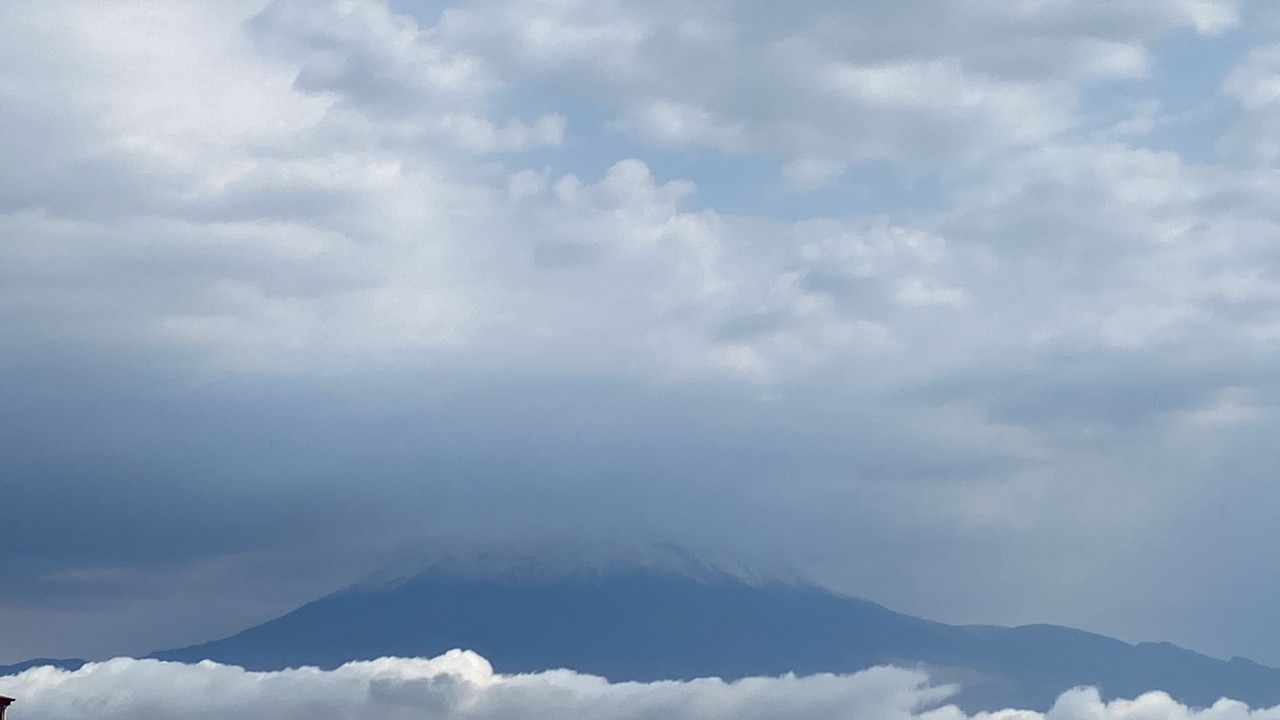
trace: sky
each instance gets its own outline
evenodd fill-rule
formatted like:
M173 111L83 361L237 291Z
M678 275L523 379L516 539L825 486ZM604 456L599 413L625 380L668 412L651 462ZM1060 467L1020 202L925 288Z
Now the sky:
M552 536L589 547L660 542L761 567L787 567L838 590L946 622L1069 624L1131 640L1168 640L1215 655L1280 663L1276 514L1280 381L1280 44L1280 7L1263 0L922 0L918 3L732 0L217 0L9 0L0 7L0 657L137 655L230 634L353 581L408 549L515 544Z

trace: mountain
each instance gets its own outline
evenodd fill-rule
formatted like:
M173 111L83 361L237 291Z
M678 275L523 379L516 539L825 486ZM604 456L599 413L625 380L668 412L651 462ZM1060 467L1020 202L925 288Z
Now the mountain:
M26 670L37 667L51 666L67 670L76 670L84 666L88 661L81 659L63 659L39 658L8 665L0 665L0 677L18 674Z
M1188 704L1206 706L1225 695L1259 706L1280 705L1280 670L1241 659L1221 661L1167 643L1131 643L1051 624L1011 627L947 625L895 612L875 603L800 582L768 582L703 568L695 572L622 563L566 573L527 569L479 572L455 566L436 566L402 580L356 586L319 599L281 617L222 640L153 654L157 658L191 662L207 659L263 670L305 665L332 668L350 660L392 656L435 656L455 647L475 650L490 660L498 671L510 673L566 668L622 681L848 672L886 663L927 667L937 681L960 683L959 705L970 712L1012 707L1046 710L1061 692L1079 685L1096 685L1106 697L1131 697L1157 688Z

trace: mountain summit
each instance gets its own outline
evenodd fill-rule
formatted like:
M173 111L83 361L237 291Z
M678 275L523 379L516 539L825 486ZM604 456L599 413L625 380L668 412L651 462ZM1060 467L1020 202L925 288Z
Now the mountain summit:
M1134 696L1157 688L1186 703L1204 706L1226 695L1262 707L1280 703L1280 670L1239 659L1224 662L1168 644L1131 644L1092 633L1050 625L1012 627L947 625L895 612L880 605L801 582L770 582L704 566L617 562L571 571L552 571L533 563L480 565L440 563L405 578L359 584L306 605L279 618L218 641L154 653L155 658L192 662L207 659L262 670L308 665L332 668L352 660L391 656L436 656L456 647L474 650L488 658L499 672L514 673L567 668L620 681L850 672L881 664L927 667L937 681L958 684L957 704L970 711L1017 707L1046 710L1061 692L1079 685L1097 686L1106 697Z

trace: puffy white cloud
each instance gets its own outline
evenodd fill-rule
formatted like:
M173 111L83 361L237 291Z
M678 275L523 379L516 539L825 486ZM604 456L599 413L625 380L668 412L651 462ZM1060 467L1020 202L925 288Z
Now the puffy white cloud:
M675 720L839 720L850 718L885 720L1109 720L1268 720L1280 717L1280 708L1254 711L1240 703L1224 699L1205 709L1189 709L1157 691L1133 699L1103 703L1094 689L1078 689L1065 693L1047 714L1011 709L968 715L945 703L951 689L931 686L922 672L883 666L854 674L744 679L730 683L715 679L647 683L615 683L565 670L518 676L497 675L485 659L471 652L453 651L433 659L386 659L350 663L330 672L307 667L277 672L247 672L239 668L206 662L196 665L120 659L89 665L73 673L42 667L0 680L0 692L21 698L11 711L13 719L73 720L89 713L102 720L154 720L241 717L289 720L317 717L370 720L528 719L633 720L640 718Z
M714 373L768 380L802 375L844 356L863 366L868 351L910 356L961 312L969 328L949 358L995 345L1037 348L1052 338L1136 349L1202 320L1212 295L1196 269L1212 250L1191 246L1222 214L1207 199L1239 191L1170 153L1054 139L1074 121L1071 83L1143 74L1146 39L1180 23L1208 30L1235 17L1232 3L1159 3L1138 12L1029 3L1005 10L982 1L905 13L873 3L853 10L808 1L785 19L757 4L707 5L694 14L678 4L458 3L435 18L414 19L373 0L321 3L244 1L213 14L197 5L65 3L18 5L3 58L18 79L6 87L15 115L33 101L72 127L1 139L18 159L0 172L13 211L0 218L10 242L0 249L0 308L35 334L182 347L223 367L301 370L452 359L488 364L547 355L605 372L665 377ZM562 145L572 111L511 116L505 93L537 77L589 78L607 68L609 83L590 90L618 108L618 123L661 145L701 145L729 153L777 153L787 184L817 190L868 157L902 160L1034 145L1000 160L946 195L942 210L888 222L878 216L786 219L706 207L689 180L657 180L645 161L619 159L599 177L522 170L522 160L475 157ZM902 237L932 237L946 257L885 261L890 229ZM1048 35L1034 57L1062 56L1052 70L1025 66L1016 39L1033 30ZM994 278L1011 273L1057 293L1016 297ZM903 47L845 45L871 24ZM1133 259L1081 287L1076 274L1115 258ZM980 20L1007 28L997 41L972 37ZM1246 271L1254 257L1243 252L1217 273ZM1061 215L1070 214L1077 240L1064 238Z
M57 11L79 22L53 23L44 5L15 10L14 43L45 59L58 47L104 77L33 65L23 97L53 79L65 89L49 112L74 119L93 147L109 148L110 199L84 180L88 159L80 154L44 170L52 160L34 155L24 172L48 179L47 188L10 172L17 206L0 220L6 232L0 307L41 335L192 348L216 367L299 371L446 356L496 363L516 347L535 359L550 341L559 347L551 360L670 377L718 371L769 379L795 361L804 367L840 348L883 342L878 309L898 297L915 306L956 304L953 283L922 278L909 266L870 269L877 241L855 239L867 222L800 224L693 209L695 186L686 180L658 182L641 160L620 160L595 183L564 174L530 186L531 174L478 163L468 155L560 145L567 129L564 116L549 113L531 121L491 116L490 105L504 82L485 57L446 45L441 29L424 27L376 2L297 3L281 0L263 5L242 2L206 21L195 6L60 4ZM739 144L743 126L723 126L698 109L658 101L638 120L656 137L675 139L714 134L725 150ZM834 253L848 241L867 306L839 305L830 292L801 287L822 257L812 255L816 242ZM140 53L148 55L145 71L112 79ZM827 267L823 275L833 281L845 271ZM15 69L27 56L14 52L8 60ZM110 101L105 115L85 108ZM8 136L14 150L30 141Z

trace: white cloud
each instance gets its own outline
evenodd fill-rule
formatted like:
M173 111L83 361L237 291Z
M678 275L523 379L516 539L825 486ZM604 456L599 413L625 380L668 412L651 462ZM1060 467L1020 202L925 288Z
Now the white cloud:
M1280 142L1276 142L1276 133L1280 126L1280 45L1264 45L1252 49L1224 80L1223 91L1240 105L1242 112L1231 131L1219 143L1238 154L1247 163L1273 164L1280 155Z
M743 123L727 124L718 120L704 108L676 103L666 100L657 100L631 110L629 116L620 123L620 127L632 130L653 144L681 147L708 147L731 153L740 151L746 148L745 129Z
M1170 29L1187 26L1201 33L1218 33L1239 22L1237 3L1193 0L1177 3L1146 1L1117 6L1054 2L926 2L904 13L889 3L859 3L837 6L818 0L802 0L783 9L760 2L689 4L672 2L463 2L449 9L439 26L440 42L460 48L479 48L508 77L541 82L579 84L617 108L622 127L655 144L700 147L766 155L787 161L816 156L839 162L883 159L929 166L983 158L1012 146L1043 141L1075 128L1078 100L1092 83L1146 78L1152 62L1147 43Z
M1092 289L1067 309L1042 295L997 318L984 314L1008 291L990 284L996 265L1033 273L1059 246L1019 250L1019 216L1035 212L1098 215L1100 237L1117 216L1192 282L1201 251L1155 242L1206 222L1186 205L1211 191L1173 154L1055 140L1072 122L1073 93L1058 79L1142 74L1144 37L1190 19L1182 10L1153 9L1146 19L1082 11L1082 24L1111 22L1122 37L1098 39L1057 30L1042 53L1071 58L1050 77L1005 58L984 58L992 42L971 42L964 25L998 13L981 2L931 37L912 39L904 57L847 56L824 33L782 35L777 19L716 6L690 16L674 6L556 2L451 6L434 25L397 14L375 0L320 3L240 3L207 19L197 5L62 3L56 7L79 22L53 23L46 5L21 6L6 62L18 79L13 100L42 97L48 115L74 121L70 155L61 136L7 141L18 160L0 173L18 207L0 220L8 230L0 308L48 319L34 332L183 345L225 367L290 369L459 357L482 362L534 357L548 340L562 342L556 361L663 377L714 373L772 379L803 374L843 356L862 363L868 351L910 353L930 334L929 311L968 309L975 339L956 354L982 346L982 324L1006 347L1030 336L1029 313L1044 321L1033 332L1087 332L1114 345L1137 347L1202 316L1192 284L1125 288L1126 308L1104 311L1114 296ZM620 159L598 179L546 173L547 192L514 160L494 163L474 156L564 146L569 115L549 111L524 120L496 110L505 90L535 71L508 66L504 48L536 62L540 74L590 75L615 63L629 68L616 81L639 91L633 103L598 85L590 91L616 103L624 124L655 143L779 154L788 184L815 189L841 175L860 157L904 161L1036 144L999 161L946 201L956 219L923 215L894 224L897 240L878 232L878 217L784 220L701 207L692 181L655 179L645 161ZM1055 27L1068 10L1044 3L1021 6L1004 24ZM909 18L867 7L836 27L883 20L890 35L904 33ZM940 257L897 255L900 238L929 236L949 250ZM1079 194L1058 199L1026 198L1030 180ZM98 198L93 172L104 163L110 194ZM73 56L89 75L48 60ZM1052 232L1054 219L1031 215L1030 225ZM1060 263L1035 282L1059 283ZM140 54L163 59L132 73ZM1080 263L1118 253L1102 246ZM1222 4L1187 3L1199 13Z
M788 185L794 188L805 190L818 188L826 185L836 179L848 169L848 164L840 161L814 157L806 157L793 160L784 165L782 169L783 176Z
M121 659L92 664L72 673L43 667L0 680L0 692L20 698L11 711L13 719L74 720L88 712L101 720L150 720L255 717L290 720L318 717L358 720L474 720L518 718L522 720L636 720L642 718L673 720L842 720L853 718L884 720L964 720L970 716L944 704L949 688L931 687L923 673L884 666L855 674L746 679L730 683L711 678L684 682L616 683L563 670L520 676L496 675L485 659L471 652L454 651L434 659L387 659L351 663L332 671L303 668L276 672L252 672L208 662L195 665ZM1223 699L1207 709L1191 710L1157 691L1134 699L1103 703L1094 690L1080 689L1065 693L1047 714L1010 709L971 716L976 720L1264 720L1280 718L1280 709L1252 711L1241 703Z

